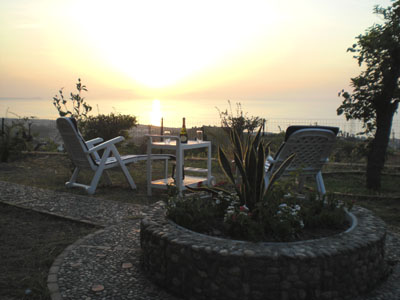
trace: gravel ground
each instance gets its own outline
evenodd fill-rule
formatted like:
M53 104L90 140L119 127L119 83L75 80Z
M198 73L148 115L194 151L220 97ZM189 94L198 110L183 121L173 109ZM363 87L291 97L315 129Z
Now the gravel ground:
M140 254L139 225L141 216L145 215L146 206L133 205L58 192L51 191L0 181L0 201L18 206L103 226L104 228L77 241L66 249L54 262L49 272L48 285L53 300L70 299L128 299L169 300L178 299L151 283L142 273L140 267ZM387 240L387 259L392 269L391 274L379 287L359 300L400 299L400 234L388 231Z

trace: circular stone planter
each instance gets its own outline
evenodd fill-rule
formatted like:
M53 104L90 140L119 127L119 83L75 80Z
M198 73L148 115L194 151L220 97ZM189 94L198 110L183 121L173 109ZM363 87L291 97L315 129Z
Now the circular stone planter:
M356 206L348 217L352 225L345 232L332 236L314 240L284 243L257 243L216 238L188 230L177 225L166 218L163 204L159 202L141 222L141 240L143 269L151 280L169 291L186 299L274 299L352 299L374 288L387 274L387 266L384 259L386 229L383 221L373 216L370 211Z

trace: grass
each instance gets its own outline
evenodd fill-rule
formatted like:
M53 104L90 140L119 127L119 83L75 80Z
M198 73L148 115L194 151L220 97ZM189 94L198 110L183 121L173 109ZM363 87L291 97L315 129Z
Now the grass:
M75 222L60 218L31 211L0 203L0 291L0 299L50 299L47 289L47 281L48 271L56 257L63 251L65 247L71 244L79 238L84 236L97 229L93 226Z
M73 167L67 155L27 155L15 161L7 163L0 164L0 180L48 189L57 191L83 195L87 195L83 189L74 188L72 189L66 189L64 185L69 179L73 171ZM96 190L95 197L136 204L148 204L157 201L161 198L165 198L166 194L164 191L154 190L152 198L147 196L146 181L146 162L142 161L135 164L130 164L128 168L137 186L137 190L131 190L122 172L118 167L107 171L113 182L112 186L106 185L106 181L102 178ZM163 178L164 170L162 161L155 161L153 164L153 179L159 178ZM89 184L94 172L86 171L82 171L78 178L78 182ZM212 165L213 175L217 177L217 182L223 179L223 175L219 168L217 161L213 160ZM206 160L192 160L189 166L206 168ZM172 171L171 165L168 172Z
M23 299L50 299L46 287L47 272L52 263L57 256L66 246L96 229L85 224L78 223L6 205L0 203L0 298ZM27 155L17 160L7 163L0 163L0 180L64 192L86 195L82 189L65 189L64 184L70 177L72 170L72 166L67 156L61 155ZM109 172L113 182L113 186L107 186L101 181L94 197L137 204L146 205L167 197L166 192L156 190L151 198L146 195L146 166L144 161L128 167L138 187L138 191L131 191L120 170ZM359 198L356 203L371 210L385 221L391 230L400 231L400 200L387 198L367 199ZM334 174L324 175L327 192L331 191L356 194L375 195L364 188L366 178L361 174ZM379 196L400 197L400 187L397 176L383 176L383 188ZM225 181L217 162L213 161L212 171L218 182ZM163 176L162 162L153 164L154 178ZM187 163L194 167L205 167L206 162L201 160L192 160ZM84 172L80 180L87 183L93 174ZM30 295L24 295L27 288L32 291Z

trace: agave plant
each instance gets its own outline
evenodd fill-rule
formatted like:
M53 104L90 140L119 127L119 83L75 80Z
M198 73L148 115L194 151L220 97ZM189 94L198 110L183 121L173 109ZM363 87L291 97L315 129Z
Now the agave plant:
M269 147L269 143L264 144L261 138L261 127L255 136L248 135L243 142L235 129L230 130L230 137L231 145L233 149L234 163L239 172L240 180L235 177L233 167L225 151L220 146L218 149L218 159L221 167L227 178L234 186L240 200L241 204L246 206L251 211L260 203L267 199L268 195L277 179L282 175L284 171L290 164L296 155L293 154L287 158L270 178L270 183L266 189L264 177L265 177L265 163L270 151ZM229 193L229 192L221 189L211 188L198 188L192 190L197 191L201 190L216 193L220 192Z
M247 206L251 210L255 208L256 204L262 203L273 186L274 182L279 178L294 158L296 154L292 154L271 177L268 187L266 189L264 180L265 174L265 163L270 151L269 146L270 143L264 144L261 138L261 127L254 138L249 134L243 143L238 134L235 130L231 130L230 135L230 139L233 149L234 163L239 172L241 179L240 184L236 184L234 173L225 151L220 147L218 150L218 159L223 171L229 180L235 187L236 191L239 196L241 203Z

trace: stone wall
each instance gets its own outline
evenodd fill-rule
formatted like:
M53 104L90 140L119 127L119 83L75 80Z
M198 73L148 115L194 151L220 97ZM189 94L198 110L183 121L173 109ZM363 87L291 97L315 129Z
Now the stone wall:
M141 245L143 254L142 261L144 270L152 281L184 299L242 299L274 299L351 299L372 289L386 276L387 268L384 258L384 249L386 230L383 221L373 216L368 210L359 207L353 208L352 225L347 231L337 235L316 240L285 243L256 243L223 239L200 234L178 226L165 218L165 210L160 202L141 222Z

